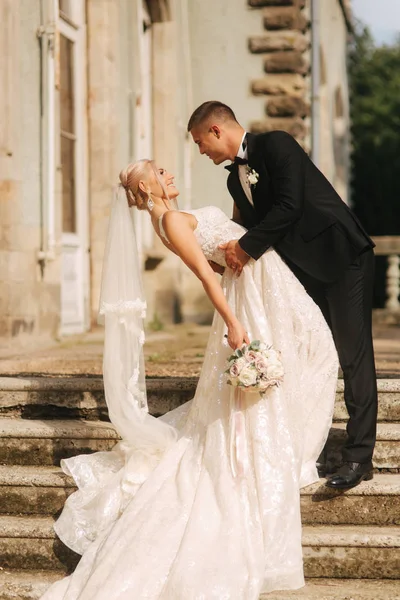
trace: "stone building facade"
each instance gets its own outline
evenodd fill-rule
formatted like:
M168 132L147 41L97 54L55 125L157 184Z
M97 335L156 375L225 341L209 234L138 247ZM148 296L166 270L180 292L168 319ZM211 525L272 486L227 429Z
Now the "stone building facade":
M0 111L0 337L4 339L65 335L88 330L96 320L103 253L109 210L119 171L130 161L151 156L175 174L181 193L181 209L214 203L230 213L232 203L225 186L226 172L200 157L186 131L187 120L194 107L208 99L218 99L230 104L245 127L255 132L283 129L293 134L311 153L313 158L347 201L349 170L349 117L346 60L347 39L351 30L349 8L345 0L94 0L1 0ZM183 319L205 322L212 311L196 279L155 239L146 213L137 213L135 223L149 306L148 320L162 322Z

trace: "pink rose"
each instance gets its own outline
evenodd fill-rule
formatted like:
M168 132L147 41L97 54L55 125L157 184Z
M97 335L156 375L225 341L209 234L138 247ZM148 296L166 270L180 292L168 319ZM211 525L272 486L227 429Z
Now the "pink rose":
M234 362L230 368L230 375L233 377L238 377L238 376L242 370L246 365L246 361L245 358L241 357Z
M245 353L245 358L248 363L255 361L258 357L260 355L256 352L251 350L246 352Z
M266 373L268 368L268 361L261 355L257 357L255 361L255 366L258 372L261 373Z

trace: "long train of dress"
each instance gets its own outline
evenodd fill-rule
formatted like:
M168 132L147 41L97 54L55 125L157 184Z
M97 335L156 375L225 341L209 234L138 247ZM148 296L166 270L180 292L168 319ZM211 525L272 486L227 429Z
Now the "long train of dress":
M240 404L224 377L226 360L231 352L224 338L226 327L220 316L215 314L195 398L162 418L179 430L178 440L162 454L127 451L121 442L112 452L76 457L63 462L64 469L74 476L80 490L70 497L55 529L66 544L83 554L75 572L52 586L41 600L256 600L261 592L298 588L304 585L301 539L300 488L318 480L316 461L326 440L332 419L338 364L332 337L320 311L276 252L269 249L259 261L250 260L238 278L227 268L221 283L228 302L253 339L260 339L280 350L285 370L284 382L261 396L257 393L240 394ZM192 211L198 221L196 235L206 256L224 265L224 258L217 244L243 235L243 230L214 206ZM243 474L236 474L232 464L237 458L231 433L236 412L244 419L244 455L240 458Z

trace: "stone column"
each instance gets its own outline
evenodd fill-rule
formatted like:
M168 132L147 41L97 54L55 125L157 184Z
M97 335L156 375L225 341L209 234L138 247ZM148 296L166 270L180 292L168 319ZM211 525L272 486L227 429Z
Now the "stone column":
M19 124L20 120L20 29L19 16L20 4L19 0L0 0L0 11L1 34L0 43L0 199L0 337L10 337L13 329L11 300L13 293L14 274L18 273L21 253L14 250L12 241L18 236L19 226L22 221L21 190L21 161Z
M117 182L118 174L121 167L118 163L118 101L119 67L117 54L119 41L119 0L87 0L88 68L89 168L90 229L91 267L91 303L92 323L96 320L99 300L103 255L110 207L114 188Z

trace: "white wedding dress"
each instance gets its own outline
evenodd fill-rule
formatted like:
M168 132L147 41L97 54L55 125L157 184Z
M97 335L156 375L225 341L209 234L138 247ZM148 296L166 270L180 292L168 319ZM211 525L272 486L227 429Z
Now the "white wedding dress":
M225 380L226 359L231 353L224 337L226 327L219 314L215 314L197 390L194 399L161 418L178 429L178 440L163 452L126 451L122 442L112 451L63 460L63 468L75 477L79 490L70 497L55 529L65 543L83 555L74 573L52 585L42 598L48 600L257 600L261 592L299 588L304 584L301 539L300 488L318 480L316 461L326 441L333 413L338 364L331 333L319 309L277 253L270 248L258 261L250 260L239 277L227 268L221 282L227 300L252 340L259 339L272 345L281 352L285 372L283 385L268 390L262 397L257 393L236 394ZM218 244L242 237L244 230L215 206L192 211L198 222L196 236L207 258L225 266L224 252L218 248Z

